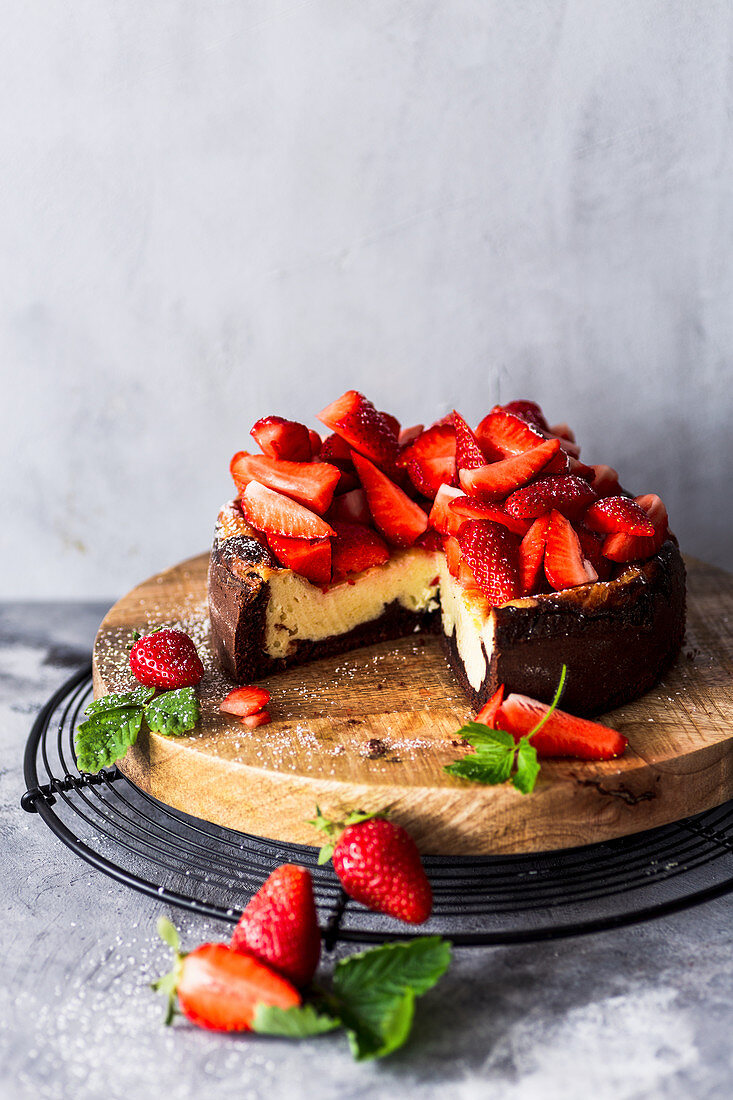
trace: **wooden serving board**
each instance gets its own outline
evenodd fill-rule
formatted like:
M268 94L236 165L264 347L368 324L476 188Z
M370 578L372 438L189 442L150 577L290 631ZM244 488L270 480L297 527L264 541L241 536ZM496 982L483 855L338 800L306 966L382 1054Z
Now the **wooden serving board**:
M94 647L95 694L134 687L126 652L134 631L145 633L164 624L183 627L194 638L207 670L199 687L203 719L191 736L177 739L143 733L120 767L133 782L159 800L188 813L242 831L285 841L318 844L318 834L307 823L317 805L333 817L354 808L373 810L389 808L393 818L408 827L424 852L452 854L511 853L557 849L600 841L665 824L719 804L733 796L733 575L688 558L688 630L682 656L657 687L639 700L604 716L604 720L627 735L631 744L623 758L605 763L545 761L534 793L525 797L510 786L484 787L449 777L443 766L469 751L458 742L456 731L472 714L444 659L439 639L419 634L292 670L261 681L271 692L272 723L249 732L235 717L219 714L218 704L233 685L213 664L209 650L206 587L207 555L200 555L149 579L118 602L103 620Z

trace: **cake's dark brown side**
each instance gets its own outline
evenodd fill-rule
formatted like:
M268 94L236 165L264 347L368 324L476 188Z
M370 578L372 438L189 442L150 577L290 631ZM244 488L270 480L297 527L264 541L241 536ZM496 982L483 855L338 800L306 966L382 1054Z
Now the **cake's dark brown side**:
M559 682L563 663L568 670L561 706L576 714L593 715L635 699L653 686L679 653L685 629L685 568L676 542L669 540L652 560L630 570L616 582L586 586L496 609L495 643L486 678L478 691L470 687L453 638L445 640L450 663L473 705L481 707L502 682L510 690L550 703Z

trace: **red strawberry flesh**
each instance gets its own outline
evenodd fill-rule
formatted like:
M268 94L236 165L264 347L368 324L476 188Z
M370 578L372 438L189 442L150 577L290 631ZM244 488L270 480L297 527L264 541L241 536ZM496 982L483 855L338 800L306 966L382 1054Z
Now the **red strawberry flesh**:
M134 676L140 683L169 690L197 685L203 676L204 668L193 641L185 632L165 628L137 640L130 651L129 664Z
M233 479L241 496L250 481L255 481L287 496L320 514L328 509L341 476L339 469L325 462L292 462L240 452L233 457L230 467Z
M232 690L219 705L220 711L242 717L249 716L255 714L267 705L270 700L270 693L265 689L250 685L244 685Z
M542 478L513 492L505 502L505 509L509 515L524 518L536 518L553 509L571 517L576 515L596 499L595 493L586 480L571 474L560 474Z
M539 474L559 451L560 445L558 440L545 440L535 447L511 457L496 461L477 469L466 471L460 471L459 478L462 487L471 495L484 495L498 500L524 485Z
M280 564L316 584L327 584L331 577L332 561L331 540L327 538L311 540L270 534L267 541Z
M350 390L328 406L318 414L318 418L329 428L347 441L351 448L367 458L381 468L391 471L397 458L398 448L397 435L391 422L367 399L357 391Z
M270 489L256 481L249 481L242 494L241 505L243 514L250 524L258 530L271 534L306 539L318 539L330 536L335 532L322 518L289 497Z
M578 536L569 520L558 511L552 511L546 538L546 545L544 563L545 574L552 587L558 590L577 586L598 580L598 574L585 556Z
M285 1009L299 1005L301 996L290 982L254 958L234 951L226 945L209 943L202 945L186 955L182 962L177 991L180 1008L189 1020L201 1027L217 1031L251 1031L257 1005L264 1004Z
M470 520L461 530L458 537L461 554L474 575L477 585L493 606L499 606L523 595L520 576L518 550L519 541L506 527L489 520Z
M543 726L531 739L531 743L536 749L540 757L573 757L584 760L607 760L622 755L628 743L623 735L604 725L571 715L556 708ZM510 694L502 704L496 717L496 727L510 733L517 740L531 731L546 714L550 708L545 704L520 694Z
M391 544L397 546L410 546L427 529L428 517L421 507L407 496L404 492L370 461L354 451L352 457L359 477L366 493L370 510L376 526Z
M592 504L585 513L584 522L592 530L603 534L618 533L629 535L651 536L655 535L655 525L647 514L635 501L623 496L609 496Z
M383 818L374 818L346 827L336 845L333 854L333 866L346 892L356 900L370 908L409 923L419 924L428 919L432 909L432 892L422 864L418 849L409 834L400 826Z
M277 459L281 459L297 462L309 462L312 456L311 440L309 430L302 424L276 416L270 416L259 419L252 428L250 433L259 445L264 455Z
M388 546L379 534L371 528L361 524L334 522L336 534L332 548L333 581L338 581L348 574L360 572L375 565L383 564L389 559L390 553Z

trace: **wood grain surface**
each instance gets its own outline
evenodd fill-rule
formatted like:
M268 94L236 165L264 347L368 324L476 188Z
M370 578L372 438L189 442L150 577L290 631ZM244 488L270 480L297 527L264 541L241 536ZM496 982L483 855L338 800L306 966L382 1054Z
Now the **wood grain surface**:
M333 816L349 809L389 809L392 817L409 828L424 852L454 854L542 851L592 843L660 825L717 805L733 796L733 575L688 558L688 629L682 656L661 683L644 697L603 717L631 741L624 758L604 763L545 761L535 791L526 797L509 786L485 787L447 776L442 766L469 751L457 742L456 730L472 714L444 659L439 639L418 634L298 668L260 682L272 692L272 723L249 732L235 717L219 714L218 703L232 686L210 659L206 602L206 554L175 566L138 586L111 609L101 625L94 647L95 694L134 687L126 653L133 634L164 625L183 626L196 641L207 671L199 687L203 719L191 736L177 739L143 733L120 767L132 781L158 799L188 813L242 831L280 840L316 845L318 836L307 822L316 804Z

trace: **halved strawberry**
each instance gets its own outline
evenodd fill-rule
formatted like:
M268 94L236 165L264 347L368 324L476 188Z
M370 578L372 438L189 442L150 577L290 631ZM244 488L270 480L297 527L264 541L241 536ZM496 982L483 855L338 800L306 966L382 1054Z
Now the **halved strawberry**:
M599 498L614 495L620 495L621 489L617 471L608 465L596 464L591 467L594 473L591 483L592 487Z
M399 432L398 441L400 449L404 449L418 437L424 431L424 424L418 424L408 428L404 428Z
M456 437L452 422L448 423L440 422L423 431L410 443L399 452L398 464L402 467L407 468L410 462L422 462L427 459L436 459L455 458L456 450Z
M312 582L320 585L327 584L331 578L331 538L312 540L280 536L276 534L268 534L268 542L277 559L282 565Z
M348 442L352 449L366 457L378 466L388 470L393 469L398 453L397 434L392 423L366 398L356 390L349 390L320 412L317 417L328 427Z
M583 760L607 760L622 755L628 744L627 738L616 731L599 723L577 717L556 708L543 726L532 738L531 742L540 757L573 757ZM517 740L531 731L550 709L547 705L523 695L511 693L503 702L496 717L496 727L509 733Z
M594 491L585 479L569 474L547 476L514 492L505 502L505 509L508 514L522 518L535 518L553 509L569 516L576 515L596 499Z
M320 539L334 534L333 529L321 517L290 498L267 487L256 481L250 481L246 486L241 497L241 508L246 520L258 530L265 532L268 536L272 534L305 539Z
M259 445L264 455L277 459L281 459L297 462L310 462L312 455L312 449L309 430L303 424L275 416L260 418L253 426L250 433Z
M654 534L650 536L638 536L622 534L609 534L603 545L603 555L616 563L647 559L657 553L666 539L668 531L668 518L666 509L660 498L655 494L647 494L635 498L635 503L639 505L654 525Z
M645 511L636 502L619 495L606 497L592 504L585 512L584 522L591 530L605 534L616 533L631 535L653 536L655 532L655 525Z
M496 728L495 722L499 710L503 702L505 689L504 683L497 690L478 712L474 720L479 723L482 723L492 729Z
M266 689L257 687L253 685L245 685L233 689L220 704L219 708L221 712L235 715L239 717L251 716L262 710L270 700L270 693Z
M496 499L500 499L528 482L543 470L560 448L559 440L544 440L537 446L517 455L494 462L475 470L460 471L459 478L462 487L471 495L485 495Z
M461 549L456 536L449 536L445 539L444 548L446 556L446 564L449 572L454 578L458 577L461 560Z
M460 499L465 499L465 495L461 489L444 484L438 490L428 520L431 527L443 534L456 534L461 524L461 520L452 511L451 504Z
M407 470L410 480L419 493L429 498L434 498L441 485L454 483L456 471L455 459L449 456L445 457L427 458L410 461L407 466Z
M489 459L518 455L541 444L545 438L543 432L520 416L497 405L479 424L475 433L480 446Z
M456 469L474 469L486 465L486 459L474 433L463 417L454 410L453 415L453 422L455 430L456 447L455 451Z
M230 470L240 496L250 481L257 481L271 489L286 495L321 514L328 509L341 475L336 467L324 462L293 462L239 452L231 459Z
M584 555L579 538L568 519L559 511L553 509L547 533L544 563L545 573L550 584L557 590L573 587L598 580L598 574Z
M453 526L457 524L458 530L467 519L488 519L502 524L514 533L524 537L531 525L531 521L517 518L509 515L505 512L501 505L467 497L463 493L459 498L452 501L449 505L449 511L453 518Z
M265 724L269 724L271 721L271 716L269 711L265 709L252 715L248 715L241 718L241 723L251 730Z
M329 520L369 525L371 521L371 514L368 507L366 495L363 489L359 488L334 497L329 514Z
M503 406L504 410L520 417L544 433L549 433L550 429L540 406L535 402L528 400L516 400L508 403Z
M522 586L524 594L529 595L536 593L543 582L543 564L550 521L550 513L536 519L522 540L519 550L520 574Z
M360 572L374 565L382 564L389 559L390 553L386 544L379 534L370 527L354 523L334 522L336 536L333 541L332 550L332 568L334 581L338 581L348 574Z
M518 538L503 526L489 520L471 520L462 529L458 537L462 557L467 562L481 590L495 607L523 595L519 571Z
M358 474L366 493L369 506L375 525L385 536L390 543L396 546L410 546L427 529L428 517L421 507L407 496L404 492L367 458L354 451L352 458Z

